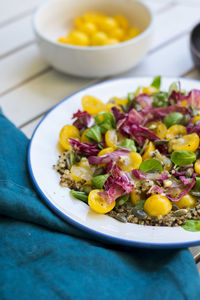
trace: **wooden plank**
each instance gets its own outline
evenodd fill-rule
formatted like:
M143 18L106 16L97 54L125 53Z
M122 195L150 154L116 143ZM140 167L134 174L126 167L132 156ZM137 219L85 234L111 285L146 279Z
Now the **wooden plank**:
M0 31L0 39L1 43L0 52L0 60L4 55L8 54L7 55L12 52L16 49L16 50L20 47L21 47L34 40L34 36L31 23L31 17L29 16L24 18L23 18L19 21L14 22L5 27L3 27Z
M40 3L41 3L41 0L33 0L29 1L25 0L8 0L4 1L0 1L0 27L3 26L5 26L13 21L22 17L25 15L32 13L36 6Z
M33 121L30 123L26 125L21 128L20 128L25 135L29 138L31 138L31 137L33 133L33 132L40 121L44 115L41 115L43 116L37 118Z
M122 77L140 76L157 75L159 74L165 76L179 76L189 70L193 67L193 63L190 54L188 44L188 34L179 39L175 42L171 44L167 47L161 48L160 50L153 53L145 58L140 65L130 71L123 74Z
M197 267L199 273L200 275L200 262L199 264L198 262Z
M83 86L93 82L82 79L77 79L60 74L53 70L37 78L0 98L0 104L3 108L7 116L18 126L44 112L54 105L60 100L76 90L80 89ZM160 50L146 57L140 65L131 71L122 75L120 77L147 75L156 75L158 74L170 76L179 76L192 68L192 62L190 58L187 42L188 38L187 36L180 39L166 48ZM181 54L177 56L173 54L177 52Z
M0 61L0 96L4 92L23 82L23 81L47 68L47 64L40 55L37 45L31 45L31 46L21 50L20 52L17 52L13 55L9 56L4 59Z
M193 256L195 261L198 262L200 259L200 246L195 247L189 248L189 249L191 252Z

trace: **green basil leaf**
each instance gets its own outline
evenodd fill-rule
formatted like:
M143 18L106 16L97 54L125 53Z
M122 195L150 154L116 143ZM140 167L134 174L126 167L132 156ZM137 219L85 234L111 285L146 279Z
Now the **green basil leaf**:
M159 91L161 84L161 76L158 76L154 78L151 84L151 86L157 88Z
M129 92L127 96L128 102L128 106L134 98L135 97L135 93L131 92L130 93Z
M196 177L196 182L194 187L193 190L194 191L200 192L200 177Z
M135 142L133 140L129 139L125 139L123 143L122 142L121 146L129 149L133 152L136 152L137 148L136 150Z
M169 95L170 95L172 91L174 91L178 92L179 88L177 83L175 82L173 82L170 86L168 91Z
M88 203L88 195L86 193L79 191L71 190L70 193L72 196L78 199L84 201L82 202Z
M183 115L181 113L177 112L175 112L168 114L164 119L164 124L165 124L167 128L171 127L171 126L176 124L180 124L183 118Z
M99 189L102 189L105 183L105 182L110 175L111 174L106 174L104 175L99 175L92 178L91 180L94 186Z
M115 129L116 127L116 122L114 117L112 113L106 112L100 112L102 113L98 113L95 117L95 120L98 126L100 126L101 131L103 134L107 132L107 131L111 129Z
M162 171L162 165L160 161L156 159L151 159L143 161L140 165L139 170L146 172L153 170L157 170Z
M144 206L144 204L146 200L140 200L135 206L136 209L142 210Z
M130 195L125 195L123 196L122 196L118 198L117 197L116 204L117 207L122 205L129 201L130 197Z
M200 220L186 220L186 222L183 226L182 224L182 228L183 228L188 231L197 232L195 231L200 231Z
M188 151L174 151L173 153L172 151L171 158L172 162L176 165L182 167L180 166L184 166L190 164L191 164L196 160L196 156L194 152Z
M168 95L168 93L164 92L160 92L158 93L154 93L153 95L153 99L152 106L153 108L162 107L167 107L168 105L167 101Z
M95 125L89 129L85 135L89 138L93 140L94 140L99 143L100 142L102 141L101 130L101 128L97 125Z

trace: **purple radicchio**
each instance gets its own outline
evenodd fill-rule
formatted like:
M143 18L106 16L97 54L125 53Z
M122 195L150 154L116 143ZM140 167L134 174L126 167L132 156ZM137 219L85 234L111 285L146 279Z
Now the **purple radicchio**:
M115 151L111 153L106 154L101 156L90 156L88 159L89 163L93 165L102 164L106 164L110 162L112 160L116 160L121 156L127 155L131 152L127 149L125 150L123 150Z
M169 103L172 98L175 102L176 103L178 103L184 100L187 102L187 106L193 105L200 109L200 90L194 89L187 94L189 95L182 95L180 91L176 92L177 91L172 91L172 92L169 97Z
M79 154L84 155L88 157L89 156L97 155L98 154L100 150L98 146L98 145L90 143L82 143L74 139L68 138L69 142L75 152Z
M88 128L92 127L95 123L94 119L88 112L84 111L83 112L79 110L78 109L77 113L73 114L72 120L73 119L77 118L76 119L73 123L73 125L77 127L79 130L83 128Z
M151 141L159 140L160 138L153 133L152 131L145 127L138 125L135 124L131 126L130 130L132 138L137 141L140 146L142 146L147 138L148 139Z
M153 107L152 106L152 96L150 95L148 95L144 93L142 94L140 94L135 97L132 101L130 105L129 110L133 108L134 108L135 103L139 105L142 109L147 108Z
M146 173L143 171L137 170L139 169L135 169L131 171L133 172L132 173L134 177L140 180L146 180L147 178Z
M134 187L134 185L129 181L128 177L124 171L118 166L117 166L116 162L112 161L110 161L107 168L107 171L111 174L106 181L104 185L105 191L99 192L99 194L108 204L112 204L117 198L123 195L131 193Z
M180 176L180 180L182 181L184 186L185 186L185 189L183 190L179 193L178 197L175 198L171 197L170 193L166 193L166 196L172 201L178 201L191 190L194 186L196 182L196 179L195 181L196 174L194 173L192 178L188 178L188 179L184 176ZM168 190L170 190L169 188Z

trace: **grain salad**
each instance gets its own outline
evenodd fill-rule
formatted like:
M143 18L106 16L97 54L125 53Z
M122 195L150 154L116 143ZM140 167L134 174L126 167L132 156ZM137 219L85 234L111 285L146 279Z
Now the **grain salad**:
M83 112L79 110L72 117L74 123L65 125L60 131L59 140L63 150L54 168L60 175L60 182L61 186L70 188L72 196L88 204L93 211L102 214L106 214L122 222L127 222L144 225L159 226L182 226L186 229L200 230L200 97L200 90L183 91L179 83L173 82L167 91L161 91L161 77L157 76L148 87L138 87L136 91L131 92L124 98L112 97L105 105L100 99L86 94L82 99Z

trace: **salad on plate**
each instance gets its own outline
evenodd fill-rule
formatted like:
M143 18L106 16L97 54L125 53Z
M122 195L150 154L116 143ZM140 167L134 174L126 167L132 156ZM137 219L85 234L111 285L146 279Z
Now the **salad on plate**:
M83 109L76 112L72 117L72 124L67 124L60 130L59 141L62 148L62 152L54 168L60 175L60 185L69 188L72 196L88 204L93 211L100 214L107 214L119 221L154 226L182 226L186 229L192 231L200 231L200 90L185 91L181 89L180 82L173 82L169 87L168 91L161 91L161 76L157 76L148 87L141 86L124 97L112 97L106 104L94 96L86 95L81 100Z

